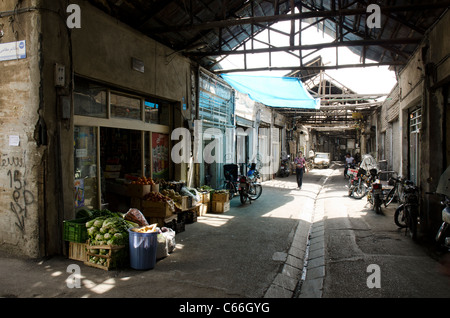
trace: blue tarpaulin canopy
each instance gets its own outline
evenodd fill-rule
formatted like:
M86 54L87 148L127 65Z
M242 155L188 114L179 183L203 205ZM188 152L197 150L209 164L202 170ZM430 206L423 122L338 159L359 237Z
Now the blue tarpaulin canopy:
M240 92L248 95L253 100L268 106L275 107L299 108L312 109L320 109L320 99L314 99L304 87L299 78L289 77L259 76L249 75L222 74L222 78L235 89Z

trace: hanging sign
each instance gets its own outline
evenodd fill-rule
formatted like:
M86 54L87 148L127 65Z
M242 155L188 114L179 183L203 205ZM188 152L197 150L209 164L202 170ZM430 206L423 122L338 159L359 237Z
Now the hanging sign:
M19 59L25 59L26 57L26 49L25 40L21 41L20 41L5 43L0 43L0 61L3 61Z

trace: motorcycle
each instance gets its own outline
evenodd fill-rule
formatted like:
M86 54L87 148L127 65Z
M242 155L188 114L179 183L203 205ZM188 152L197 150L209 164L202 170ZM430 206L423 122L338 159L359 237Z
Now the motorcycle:
M252 164L247 174L239 177L239 188L240 200L242 204L245 204L248 198L251 205L251 201L259 198L262 192L262 187L258 180L260 177L259 172L256 168L256 164Z
M351 179L353 172L349 173L349 170L354 170L355 168L355 164L346 163L344 170L344 176L345 178L349 178Z
M360 199L365 195L364 182L365 169L360 169L356 170L356 169L349 168L347 172L348 176L349 176L348 193L349 196L352 196L357 199Z
M369 170L370 174L370 175L368 179L368 185L367 198L368 202L372 205L373 210L378 214L381 214L381 206L383 199L383 191L381 182L377 179L378 177L378 172L376 168L373 168Z
M435 240L440 246L444 246L445 248L450 249L450 165L446 170L441 176L439 180L438 186L435 192L431 193L427 192L427 194L438 194L444 197L443 201L440 202L444 207L441 213L442 217L442 223L436 235Z
M288 155L286 159L282 159L281 163L280 168L279 176L282 177L288 177L290 174L290 156Z

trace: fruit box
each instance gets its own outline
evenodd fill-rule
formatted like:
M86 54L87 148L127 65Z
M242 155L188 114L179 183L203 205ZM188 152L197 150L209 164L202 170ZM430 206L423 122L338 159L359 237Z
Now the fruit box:
M212 201L215 202L222 202L222 203L230 201L229 200L229 193L225 192L218 193L216 192L212 194Z
M141 198L147 194L151 192L151 185L131 184L130 183L127 187L127 192L128 196L133 197Z
M211 205L212 213L224 213L230 210L230 203L229 201L225 202L222 202L212 201Z
M142 200L141 203L141 207L142 211L141 211L145 217L168 217L172 215L173 211L171 206L168 202L152 201L146 200Z

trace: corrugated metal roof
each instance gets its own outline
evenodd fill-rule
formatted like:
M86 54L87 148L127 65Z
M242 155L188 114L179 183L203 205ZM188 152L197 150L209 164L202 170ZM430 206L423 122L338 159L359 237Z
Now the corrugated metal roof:
M256 34L269 27L281 19L289 19L290 0L269 1L265 0L100 0L89 0L90 3L150 37L178 51L204 52L203 56L190 56L204 67L211 70L218 67L215 53L234 51ZM339 41L386 40L379 45L353 46L348 47L363 59L369 59L380 62L406 62L418 44L416 40L421 38L424 34L439 18L448 7L450 2L442 0L433 0L423 3L413 0L395 0L377 1L381 8L381 28L367 29L365 10L370 2L359 0L306 0L302 1L294 0L297 10L311 17L304 21L311 22ZM402 43L396 44L395 39L403 39Z

